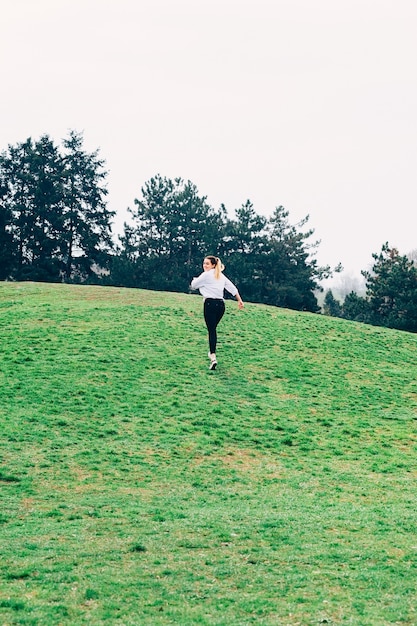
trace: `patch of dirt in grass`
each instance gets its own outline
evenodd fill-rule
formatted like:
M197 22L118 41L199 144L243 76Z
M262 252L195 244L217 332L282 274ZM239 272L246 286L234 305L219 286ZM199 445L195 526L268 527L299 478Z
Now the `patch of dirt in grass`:
M32 509L34 507L35 503L35 499L33 498L23 498L21 502L21 507L26 510L28 509Z
M263 455L255 453L253 450L238 449L232 450L221 456L218 456L218 460L220 461L225 465L231 468L236 469L250 470L258 467L264 464L265 460Z
M259 466L263 461L263 457L261 455L257 455L253 450L238 449L234 450L230 450L222 454L198 455L193 458L193 465L198 466L207 462L208 460L213 461L218 461L233 469L243 469L248 470Z
M204 464L208 460L222 463L226 467L231 470L245 472L262 473L264 477L269 478L281 477L285 470L281 464L259 452L247 449L229 449L220 454L212 454L209 456L196 456L193 460L194 465L197 466Z
M401 559L405 557L406 553L405 549L393 547L388 547L386 550L387 556L390 557L397 559Z
M101 474L96 472L87 471L86 469L79 466L72 466L71 469L72 473L76 476L77 480L83 483L90 480L94 480L94 482L98 482L96 480L102 478Z
M136 486L128 487L121 487L117 490L119 495L127 495L139 498L143 501L150 502L154 499L156 495L160 494L164 489L164 485L161 485L159 482L157 485L151 488L141 487L134 487ZM170 485L165 485L165 489L168 491Z

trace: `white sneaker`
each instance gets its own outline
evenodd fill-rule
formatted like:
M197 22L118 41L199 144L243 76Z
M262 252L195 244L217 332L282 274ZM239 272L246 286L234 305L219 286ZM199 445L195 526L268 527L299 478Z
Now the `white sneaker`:
M215 358L211 360L211 365L210 363L209 370L215 371L214 370L216 369L217 363L216 359Z

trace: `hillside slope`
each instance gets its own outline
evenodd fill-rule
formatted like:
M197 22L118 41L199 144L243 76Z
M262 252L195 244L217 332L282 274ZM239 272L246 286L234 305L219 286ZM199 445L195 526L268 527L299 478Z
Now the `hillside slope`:
M416 441L417 392L416 335L249 303L241 313L234 302L227 302L227 312L219 327L218 371L209 373L201 299L196 296L128 289L4 282L0 286L1 351L0 464L2 556L0 564L0 624L182 624L291 624L416 624Z

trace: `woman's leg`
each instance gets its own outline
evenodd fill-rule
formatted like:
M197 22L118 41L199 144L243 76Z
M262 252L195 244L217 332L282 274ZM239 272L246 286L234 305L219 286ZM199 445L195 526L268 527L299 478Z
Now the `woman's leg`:
M225 310L225 305L223 300L211 300L209 299L204 301L204 317L208 332L210 354L214 354L216 350L217 340L217 326L224 314Z

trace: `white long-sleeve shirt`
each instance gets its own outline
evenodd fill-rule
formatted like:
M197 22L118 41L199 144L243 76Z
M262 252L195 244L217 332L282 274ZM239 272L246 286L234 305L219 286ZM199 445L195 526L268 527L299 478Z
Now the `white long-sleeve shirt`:
M208 298L223 299L225 288L234 297L238 292L237 288L225 275L221 273L220 278L216 279L214 275L214 269L211 270L205 271L197 277L193 278L191 285L191 289L198 289L204 298Z

